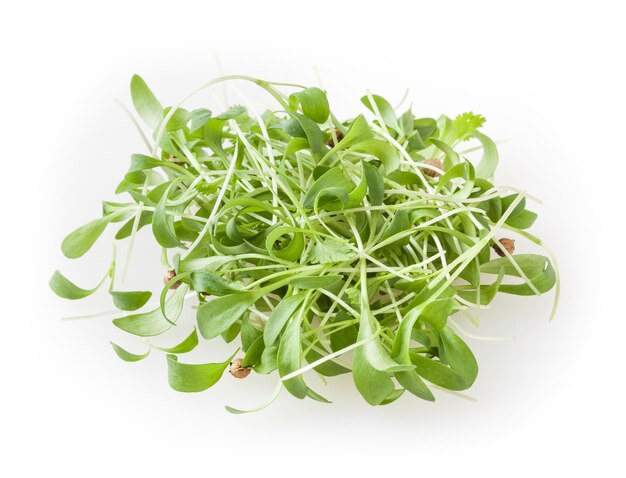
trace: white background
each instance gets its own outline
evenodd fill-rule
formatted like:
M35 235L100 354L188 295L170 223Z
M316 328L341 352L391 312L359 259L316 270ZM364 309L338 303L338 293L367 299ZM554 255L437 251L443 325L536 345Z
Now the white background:
M623 251L625 93L623 17L616 2L367 2L151 2L16 2L3 8L0 31L2 64L1 85L2 242L1 389L2 476L233 476L335 476L361 473L452 476L546 476L550 473L616 476L623 474L624 376ZM317 84L315 65L337 114L349 116L361 111L358 99L368 88L397 102L408 87L415 112L425 116L473 111L487 116L486 132L503 143L497 183L523 188L545 201L534 229L558 254L563 280L562 303L555 321L547 322L552 295L539 298L500 297L484 315L478 333L489 336L515 335L513 342L469 341L482 367L469 401L437 392L437 403L425 403L407 394L390 407L370 408L356 395L349 378L334 380L325 388L311 376L309 380L335 402L331 407L282 395L272 407L256 415L234 416L224 411L223 404L249 408L262 402L272 392L273 380L261 376L237 381L227 376L210 391L196 395L178 394L168 389L164 357L157 354L138 364L122 363L110 350L110 338L139 353L143 343L119 336L108 318L62 323L58 317L108 309L104 294L79 303L62 302L47 289L46 282L56 267L85 286L96 281L110 255L109 234L81 261L68 261L58 249L64 234L100 214L100 199L109 199L133 152L142 152L142 145L114 98L129 104L128 84L132 73L142 74L165 105L174 102L192 88L218 75L216 51L226 73L243 73L279 81ZM126 286L158 289L162 271L147 230L141 235ZM232 348L219 344L205 344L193 358L199 361L221 361ZM214 97L207 93L196 100L218 110ZM240 86L262 108L266 99ZM518 242L519 251L532 249Z

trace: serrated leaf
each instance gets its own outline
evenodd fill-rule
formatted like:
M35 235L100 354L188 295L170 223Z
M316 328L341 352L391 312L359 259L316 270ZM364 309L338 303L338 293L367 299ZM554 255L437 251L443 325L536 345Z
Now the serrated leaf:
M462 141L470 138L479 128L483 126L486 120L482 115L470 112L466 112L456 116L454 120L452 120L452 128L454 133L455 139L462 140Z
M309 254L308 259L311 263L318 264L336 263L337 262L350 261L356 257L356 253L351 250L346 244L332 238L321 240L317 240Z

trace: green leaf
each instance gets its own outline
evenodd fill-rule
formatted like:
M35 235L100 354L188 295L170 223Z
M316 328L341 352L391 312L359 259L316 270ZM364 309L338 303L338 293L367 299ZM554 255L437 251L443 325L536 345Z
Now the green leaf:
M556 274L552 265L546 257L533 254L517 254L512 256L513 259L531 282L540 293L544 293L552 289L556 282ZM496 274L503 268L505 274L517 277L521 277L517 270L507 257L496 259L481 265L481 272ZM500 284L499 291L516 295L535 295L535 293L525 282L520 284Z
M152 347L167 353L172 354L182 354L190 352L196 347L199 343L197 332L195 328L194 328L188 337L178 344L172 347L167 348L159 347L152 345Z
M494 174L499 161L499 157L496 145L490 138L483 134L475 131L471 136L477 138L481 143L483 147L483 154L481 159L476 167L476 177L487 179L491 178Z
M265 347L269 347L275 343L289 319L290 319L307 296L307 292L300 292L300 293L289 296L280 301L272 313L267 321L263 332Z
M301 308L296 314L291 317L281 338L278 353L278 370L281 377L284 377L293 372L297 371L301 366L301 359L302 347L300 337L300 330L302 321L304 317L304 312ZM301 374L287 380L283 380L284 387L293 395L298 398L302 399L308 396L319 401L328 401L312 391L306 384Z
M158 244L165 248L169 248L184 247L176 235L174 225L173 217L167 214L167 202L170 190L175 186L175 182L172 183L159 201L155 209L152 224L152 229L154 237Z
M184 259L180 261L178 270L179 274L197 272L197 271L212 272L216 271L221 266L231 261L231 258L223 256L211 256L208 257Z
M438 385L449 390L458 391L464 390L469 387L463 377L447 366L438 361L424 357L418 354L410 353L411 362L415 365L415 370L419 375L435 385Z
M291 285L300 289L326 289L336 284L344 277L340 275L325 275L323 276L302 276L294 278L290 282Z
M357 326L353 324L338 330L334 330L330 336L331 349L336 352L345 348L353 344L357 341L358 331ZM352 321L354 319L344 311L339 311L333 321L333 323L338 324L342 322Z
M360 142L349 148L349 151L370 155L377 159L382 163L384 172L388 174L398 169L400 162L400 155L396 148L384 141L377 139L369 139L364 141Z
M202 336L206 339L210 339L216 337L224 332L234 323L241 318L246 311L258 300L258 293L252 292L238 292L213 299L202 305L198 308L197 316L198 328Z
M380 405L395 389L393 382L387 373L378 370L373 367L366 358L365 353L362 346L356 348L353 359L353 377L356 388L366 401L371 405Z
M387 397L387 398L380 403L380 405L387 405L394 402L399 398L402 396L405 391L404 387L399 389L396 389L391 392Z
M122 226L118 231L115 236L115 240L121 240L126 238L130 236L132 232L135 219L133 217ZM139 230L146 225L151 223L153 216L153 211L142 211L137 230Z
M245 353L257 339L263 335L263 332L253 325L250 319L249 314L244 314L242 319L241 334L242 349Z
M215 117L216 120L225 121L236 118L246 112L246 108L241 105L235 105L230 107L224 112Z
M320 164L335 153L341 150L347 149L357 144L373 138L373 134L366 119L362 115L358 115L352 122L349 129L343 139L330 150L320 161Z
M494 298L497 293L501 283L504 276L504 270L505 269L501 268L497 278L492 284L486 285L480 285L480 305L488 305ZM469 290L461 289L457 292L462 298L466 300L475 302L477 299L477 295L476 290Z
M408 371L395 372L395 376L400 384L407 390L414 395L425 400L434 401L435 399L432 393L415 370L408 370Z
M249 347L246 353L242 362L242 367L253 367L259 363L261 359L265 346L263 339L260 335Z
M305 149L309 147L309 141L305 138L299 137L295 137L290 140L285 149L284 156L286 157L291 155L298 151Z
M438 129L437 123L434 119L430 118L420 118L414 120L413 128L419 133L422 140L425 140L436 134Z
M432 137L431 141L433 145L434 145L446 155L443 162L444 168L447 172L454 166L460 164L460 158L457 152L451 147L446 143ZM438 184L443 184L441 181L443 178L443 176Z
M328 118L330 113L328 100L325 93L320 89L316 87L311 87L295 93L290 96L290 105L295 112L298 105L299 104L304 115L317 123L324 123Z
M204 391L218 382L235 354L222 363L190 364L180 363L176 355L170 354L167 355L168 373L168 379L171 388L177 391L191 393Z
M423 309L418 320L428 323L437 330L444 328L448 318L452 311L455 301L454 302L455 291L453 287L448 287L438 298L428 303Z
M363 162L364 173L367 179L368 191L371 205L376 206L383 204L385 187L383 178L377 168L369 163Z
M362 309L359 325L358 341L367 341L358 349L362 351L364 357L372 367L382 372L390 373L398 371L414 369L411 365L396 363L389 355L389 354L383 346L378 336L378 330L380 326L369 311Z
M406 210L398 210L393 217L392 222L386 230L381 239L383 241L392 237L397 234L404 232L410 228L409 216ZM389 245L393 244L396 246L402 247L408 244L411 236L406 236L396 240Z
M207 122L211 118L212 112L205 108L199 108L201 109L196 109L192 111L190 116L191 120L190 133L193 133L201 129Z
M388 101L379 95L371 95L372 98L386 126L392 128L395 132L401 133L401 131L395 111ZM368 96L362 96L361 101L371 112L375 113L375 109Z
M119 309L127 311L134 311L144 306L152 296L151 291L110 291L110 295L111 295L115 306Z
M467 389L474 383L478 373L478 365L474 356L470 349L450 327L447 326L439 331L440 343L446 360L449 364L451 369L458 373L462 378Z
M132 334L144 337L159 335L173 326L173 323L166 319L159 307L153 311L121 317L113 320L113 324L125 331ZM177 288L165 304L165 311L168 318L174 322L178 319L183 309L185 294L189 288L184 284Z
M168 121L165 129L169 132L173 132L185 128L191 117L190 112L182 108L177 108L173 114ZM163 111L164 115L167 115L171 109L170 106Z
M110 217L104 217L92 221L80 227L68 235L63 241L61 247L63 254L70 259L78 258L84 255L93 245L105 230L107 225L110 221Z
M287 261L295 261L301 257L305 243L302 229L295 228L288 226L279 226L272 230L267 236L265 242L265 247L267 251L271 255ZM288 237L289 234L293 235L287 245L281 249L275 249L274 246L279 239L284 236Z
M348 195L348 200L345 208L353 208L358 207L363 205L363 201L367 193L368 188L366 175L362 172L361 178L357 187L352 190Z
M324 144L324 137L322 132L317 124L306 116L296 113L290 113L293 118L297 121L297 123L309 142L312 153L318 153L322 148Z
M62 298L73 300L81 299L89 296L96 292L108 276L108 273L105 277L97 286L92 289L82 289L65 277L60 271L56 270L49 281L49 286L55 294Z
M520 213L514 217L509 217L505 223L518 229L527 229L531 227L534 223L537 218L537 214L529 210L525 210Z
M241 291L245 287L241 284L230 282L223 279L221 275L215 273L209 272L196 271L191 273L191 280L193 289L197 292L201 292L215 296L222 296Z
M522 198L522 200L515 206L509 216L506 222L522 213L524 211L526 204L526 198ZM518 196L518 194L512 194L501 198L501 205L502 205L501 209L504 211L508 210L512 203Z
M148 351L143 354L134 354L127 351L118 345L112 342L110 342L113 349L119 358L127 362L136 362L144 359L148 357L150 353L150 348L148 348Z
M339 364L332 360L328 360L313 368L314 370L322 375L329 377L336 376L351 372L351 370ZM308 363L312 363L324 357L315 350L311 349L306 355L306 360Z
M262 353L260 361L254 368L255 372L261 374L268 374L272 372L278 368L278 346L272 346L270 347L265 347Z
M308 209L312 209L315 205L318 198L323 192L334 189L338 189L344 191L347 196L354 187L353 183L346 178L340 168L336 167L330 169L324 174L314 183L306 194L302 202L303 206Z
M137 112L147 125L154 129L158 127L163 117L163 109L161 105L142 78L137 75L134 75L131 80L131 95L133 103Z

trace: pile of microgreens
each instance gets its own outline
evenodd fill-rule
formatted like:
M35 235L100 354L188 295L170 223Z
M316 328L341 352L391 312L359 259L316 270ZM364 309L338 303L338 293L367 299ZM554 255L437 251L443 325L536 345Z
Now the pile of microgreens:
M132 77L131 94L136 111L153 134L146 136L136 122L149 153L132 155L130 167L115 192L129 196L130 202L103 202L103 216L73 231L62 243L62 252L70 259L84 255L109 224L122 224L114 238L132 243L138 230L150 226L168 269L158 306L149 307L150 291L121 291L114 288L115 259L98 287L86 291L56 271L49 284L59 296L73 300L91 295L109 278L111 298L121 314L112 324L127 332L144 338L163 335L175 327L186 299L198 298L197 324L182 343L168 349L149 344L148 352L138 355L112 344L120 359L132 362L146 358L152 348L166 352L170 386L182 392L199 392L214 385L229 366L232 376L243 378L251 371L267 375L277 370L280 380L273 399L283 386L294 396L328 402L308 385L303 374L311 369L324 377L352 373L356 388L370 405L393 403L406 390L422 399L435 400L428 384L455 392L469 388L479 370L472 352L457 334L453 314L463 314L473 322L498 292L520 295L541 295L558 283L554 259L534 254L513 254L512 240L495 237L505 229L541 245L541 241L526 231L538 216L526 208L526 194L515 189L495 187L491 181L499 159L495 143L479 131L485 119L469 112L454 118L416 118L410 109L399 115L385 98L368 93L360 99L374 119L362 115L342 122L331 113L325 91L242 76L225 76L209 82L172 107L163 108L140 76ZM233 106L218 115L206 109L184 110L181 104L202 89L231 79L253 82L275 98L278 108L258 115L252 107ZM242 354L219 363L193 364L178 360L200 342L219 337L229 343L240 338ZM475 166L462 155L473 149L483 153ZM478 146L460 153L454 148L473 138Z

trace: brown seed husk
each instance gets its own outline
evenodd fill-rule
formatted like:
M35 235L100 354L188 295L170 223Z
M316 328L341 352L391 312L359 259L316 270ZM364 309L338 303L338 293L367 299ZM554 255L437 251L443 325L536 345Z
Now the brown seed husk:
M185 166L186 164L186 162L182 161L175 157L170 155L170 156L168 159L168 161L172 162L174 164L181 166Z
M513 254L515 250L515 240L508 238L503 238L498 241L503 248L510 254ZM505 254L495 243L493 247L497 254L501 257L505 257Z
M167 272L163 278L163 282L165 286L171 279L172 279L177 275L175 270L171 269L167 271ZM170 286L170 290L174 290L176 289L182 284L181 281L176 281L175 283Z
M241 358L237 358L230 363L229 371L235 378L242 379L246 377L251 373L251 369L242 366L243 361Z
M337 129L335 129L335 133L337 140L337 142L341 141L344 137L344 135ZM335 146L335 143L333 138L331 134L331 137L326 144L331 148Z
M431 158L426 160L425 159L424 164L425 164L435 167L441 170L445 169L444 168L443 164L439 159L435 158ZM436 171L429 168L424 168L423 170L424 174L430 177L436 177L440 176L440 173Z

